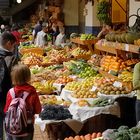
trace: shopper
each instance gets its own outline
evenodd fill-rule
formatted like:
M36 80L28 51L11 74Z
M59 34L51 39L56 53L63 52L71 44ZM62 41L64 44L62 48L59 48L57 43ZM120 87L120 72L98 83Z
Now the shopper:
M11 33L15 36L16 40L16 44L14 52L15 57L19 60L19 55L18 48L20 44L21 35L20 34L18 30L18 26L17 25L13 25L11 29Z
M39 22L35 25L33 32L33 43L34 43L38 33L39 32L43 29L42 28L43 21L39 20L41 21L37 21Z
M66 42L66 38L65 31L64 27L60 27L62 28L59 28L59 32L60 32L56 38L55 43L56 46L60 46L64 43Z
M36 46L43 47L46 45L47 45L48 41L47 43L48 39L47 35L48 31L48 27L46 23L43 23L42 26L42 30L39 32L38 32L35 43Z
M12 51L14 50L15 42L16 42L16 38L9 32L5 32L1 34L0 39L0 140L3 140L3 120L4 116L3 109L5 105L7 93L8 91L12 86L10 75L10 73L12 66L16 64L17 62L14 56L13 55Z
M137 93L136 108L136 121L139 122L140 120L140 62L136 64L134 68L133 81L133 87L136 91Z
M21 97L21 94L26 91L26 95L27 93L29 94L26 99L25 101L26 103L26 109L29 113L27 114L28 118L28 125L27 130L26 130L28 134L27 136L23 136L19 137L14 135L14 136L7 134L7 140L31 140L33 139L34 129L34 116L35 114L39 114L41 111L41 105L39 99L39 98L34 87L29 84L30 80L31 80L31 76L30 69L29 70L28 66L20 64L21 65L16 65L13 69L11 73L12 81L12 82L14 86L13 90L15 95L15 97ZM10 104L13 98L12 98L11 94L11 90L9 90L6 101L6 105L4 109L5 114L8 110Z
M101 39L102 39L103 37L104 39L107 34L112 32L113 30L112 31L113 25L111 24L104 24L102 28L102 29L97 36L97 37Z

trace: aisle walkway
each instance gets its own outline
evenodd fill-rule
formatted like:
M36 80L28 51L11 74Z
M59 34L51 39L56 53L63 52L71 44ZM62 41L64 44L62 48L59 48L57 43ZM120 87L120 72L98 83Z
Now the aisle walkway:
M40 126L35 126L34 129L35 127L34 135L34 139L32 140L44 140L42 136L41 131L39 127Z

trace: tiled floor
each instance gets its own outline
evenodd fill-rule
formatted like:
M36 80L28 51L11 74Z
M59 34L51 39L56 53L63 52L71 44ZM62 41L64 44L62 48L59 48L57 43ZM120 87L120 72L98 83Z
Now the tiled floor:
M43 139L43 137L40 129L39 126L35 125L34 138L33 140L45 140L47 139Z

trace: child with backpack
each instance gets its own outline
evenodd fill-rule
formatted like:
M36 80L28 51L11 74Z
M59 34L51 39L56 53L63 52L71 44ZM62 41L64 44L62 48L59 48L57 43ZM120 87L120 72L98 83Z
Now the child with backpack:
M29 84L31 77L30 68L29 70L28 66L21 64L19 64L14 67L11 73L12 82L14 86L14 87L10 89L7 95L6 104L4 110L5 114L5 125L7 136L7 140L31 140L33 139L34 127L34 116L35 114L39 114L41 111L41 105L39 99L39 98L34 87Z

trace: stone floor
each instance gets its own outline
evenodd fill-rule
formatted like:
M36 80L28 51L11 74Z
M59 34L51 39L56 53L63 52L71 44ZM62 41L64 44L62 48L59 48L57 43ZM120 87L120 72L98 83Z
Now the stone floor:
M32 140L44 140L44 138L43 137L40 129L39 126L35 125L34 129L35 127L34 134L34 139ZM46 139L45 138L45 140L46 140Z

